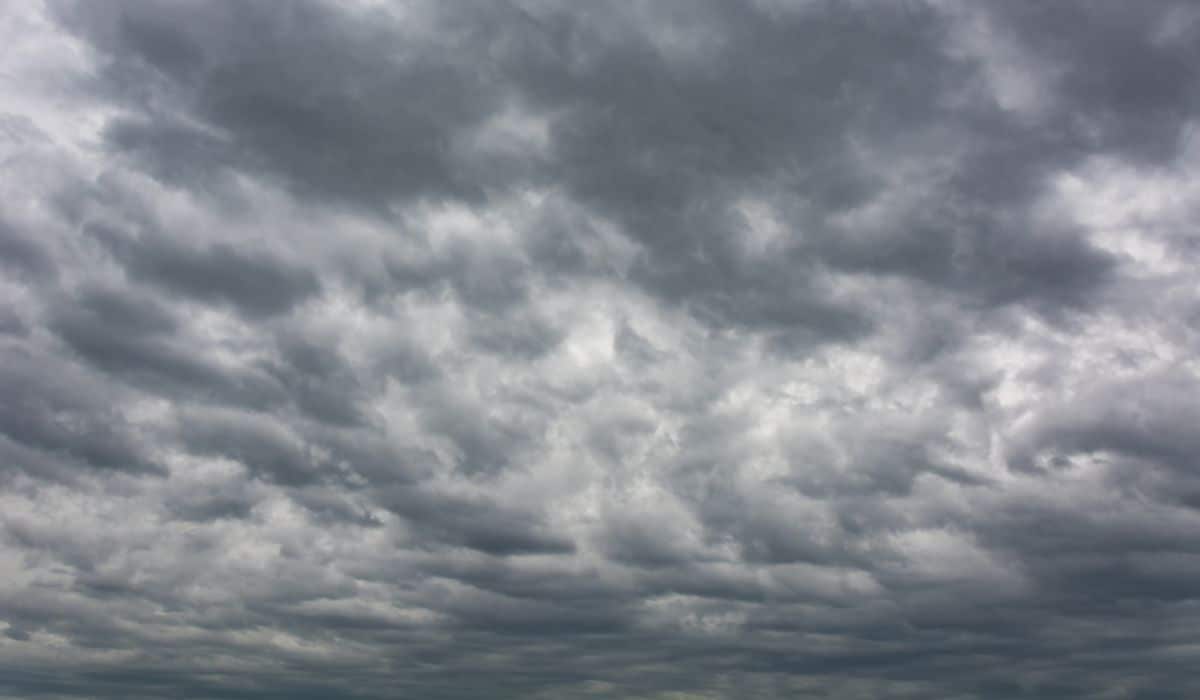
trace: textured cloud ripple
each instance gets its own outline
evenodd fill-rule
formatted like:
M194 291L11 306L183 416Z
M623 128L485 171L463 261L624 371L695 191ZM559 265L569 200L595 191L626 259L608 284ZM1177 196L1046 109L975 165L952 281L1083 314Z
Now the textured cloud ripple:
M663 700L769 698L1200 698L1200 6L1192 2L718 1L207 2L11 0L0 4L0 698L487 698Z

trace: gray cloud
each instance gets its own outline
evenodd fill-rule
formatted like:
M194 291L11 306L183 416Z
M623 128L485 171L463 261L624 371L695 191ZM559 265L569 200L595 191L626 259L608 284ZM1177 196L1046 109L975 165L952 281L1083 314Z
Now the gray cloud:
M1183 2L635 3L217 3L48 1L1 9L0 235L0 697L361 698L837 698L1194 698L1200 495L1196 348L1200 348L1193 221L1200 206L1197 124L1200 12Z
M134 279L145 281L164 290L204 302L218 302L230 304L249 317L258 318L286 312L305 299L319 292L319 284L313 273L258 255L242 253L228 244L218 243L201 250L191 249L165 238L147 238L131 241L106 233L101 235L112 245L115 255Z

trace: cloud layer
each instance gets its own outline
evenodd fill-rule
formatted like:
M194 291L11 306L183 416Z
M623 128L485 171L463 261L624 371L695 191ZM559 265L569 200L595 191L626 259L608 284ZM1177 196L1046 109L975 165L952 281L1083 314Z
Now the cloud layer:
M184 698L1196 698L1200 657L1200 233L1200 11L1190 2L458 2L49 2L0 7L0 573L0 698Z

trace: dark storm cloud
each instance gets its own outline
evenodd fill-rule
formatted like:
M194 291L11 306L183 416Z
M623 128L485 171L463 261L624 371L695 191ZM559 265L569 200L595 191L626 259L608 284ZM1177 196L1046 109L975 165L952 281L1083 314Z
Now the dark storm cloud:
M192 401L223 403L261 408L282 403L286 398L285 391L265 373L252 368L235 368L231 371L216 364L182 332L176 316L149 296L139 296L128 291L85 286L73 295L56 298L49 307L45 327L62 341L75 355L96 369L157 394Z
M137 162L157 179L181 185L190 184L197 189L210 188L221 183L221 175L227 172L227 166L234 157L229 144L210 134L184 124L166 123L150 120L116 120L105 129L104 137L111 150Z
M555 698L1194 697L1200 514L1197 294L1189 223L1199 209L1197 119L1200 13L1188 3L750 2L746 3L80 2L55 0L0 9L0 89L6 96L0 127L0 619L0 697L306 697Z
M549 531L536 514L495 504L483 499L440 494L424 490L393 487L382 495L382 504L410 522L416 539L434 545L461 546L492 554L564 553L574 550L570 541Z
M182 100L188 109L230 139L224 149L209 136L184 129L166 129L154 121L122 122L108 134L110 146L148 160L152 169L188 180L217 166L246 167L280 177L305 194L351 202L377 204L396 196L477 196L481 193L471 164L458 164L454 151L456 134L477 124L498 108L504 96L499 86L470 59L478 49L472 45L483 28L466 24L445 27L447 32L398 36L383 9L351 13L313 3L296 4L280 12L243 3L210 9L168 4L100 10L83 4L61 3L55 10L68 26L76 27L112 55L107 77L122 96L142 103ZM199 170L171 167L182 154L197 151L214 152ZM406 48L397 41L418 43ZM419 15L429 8L414 8Z
M284 427L270 421L249 416L219 415L210 417L190 416L184 419L182 442L192 452L203 455L224 456L243 463L252 472L288 484L298 484L313 481L319 474L319 462L312 454L312 449Z
M354 370L346 364L333 347L319 345L301 336L285 336L281 339L278 360L266 363L265 370L278 379L294 398L295 404L301 412L318 421L343 426L362 425L366 419L361 403L365 393Z
M10 274L37 277L53 276L54 268L50 256L36 243L17 233L16 229L0 219L0 258Z
M1198 56L1194 18L1186 4L1154 1L1140 11L1121 3L1105 2L1094 8L1075 1L1050 5L1026 2L991 8L1019 35L1022 46L1044 60L1060 93L1059 119L1089 146L1122 151L1124 155L1153 161L1171 157L1181 130L1193 119L1200 95L1191 69ZM1079 30L1064 31L1074 24L1083 24Z
M312 272L260 254L243 252L226 243L216 243L201 249L195 249L163 237L151 236L130 240L115 233L104 231L98 235L109 243L115 256L126 268L133 278L145 281L161 289L203 302L229 303L250 318L260 318L287 312L295 306L320 291L319 281Z
M66 366L45 362L19 349L5 350L4 362L0 368L0 384L6 397L0 416L0 431L9 445L32 451L31 461L20 452L7 450L6 469L36 469L43 464L56 470L88 469L154 471L159 468L148 454L149 446L122 414L119 408L108 404L104 387Z
M952 104L948 95L973 89L978 76L971 63L948 55L946 16L916 5L888 8L811 8L773 14L707 7L674 32L694 32L699 48L676 58L655 31L655 21L671 27L677 8L646 9L648 26L632 11L584 12L414 7L409 11L431 27L429 36L393 35L368 12L340 17L303 4L271 18L259 10L211 12L203 21L186 20L194 11L165 6L134 12L62 11L112 56L113 85L149 70L143 79L232 143L225 166L264 169L296 184L306 196L394 201L415 196L471 198L467 191L541 185L548 175L579 202L616 222L643 248L630 273L633 281L719 326L776 327L784 347L802 348L828 340L853 339L871 327L867 319L810 281L822 273L815 261L862 271L906 275L961 292L985 304L1025 301L1047 307L1082 303L1111 270L1113 262L1069 231L1046 236L1024 213L1047 171L1106 147L1125 148L1126 142L1085 144L1067 119L1076 109L1031 135L985 103ZM897 135L907 131L915 141L959 155L947 182L879 232L848 233L829 219L877 198L886 186L887 161L911 150ZM215 138L165 127L150 114L142 126L124 122L109 133L110 145L151 160L150 172L177 170L181 158L192 172L205 171L202 142ZM487 148L465 146L505 104L548 122L548 152L531 149L496 182ZM743 259L742 222L729 205L748 194L802 213L790 225L806 232L763 261ZM164 279L180 271L179 287L202 288L206 261L220 267L216 250L205 260L162 260L143 269ZM487 268L473 270L459 291L488 304L510 294L487 284Z
M1196 401L1196 378L1189 372L1169 372L1157 377L1148 377L1135 382L1096 387L1097 396L1085 396L1080 399L1090 410L1077 409L1072 416L1047 419L1040 426L1045 435L1044 442L1074 452L1108 450L1161 460L1183 472L1195 471L1195 439L1186 427L1200 408Z

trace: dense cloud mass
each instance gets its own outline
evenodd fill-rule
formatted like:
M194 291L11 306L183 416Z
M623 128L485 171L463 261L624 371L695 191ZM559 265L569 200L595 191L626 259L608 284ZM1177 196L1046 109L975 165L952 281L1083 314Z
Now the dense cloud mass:
M897 0L318 2L16 0L0 4L0 698L488 698L656 700L770 698L1200 698L1200 14L1196 2Z

